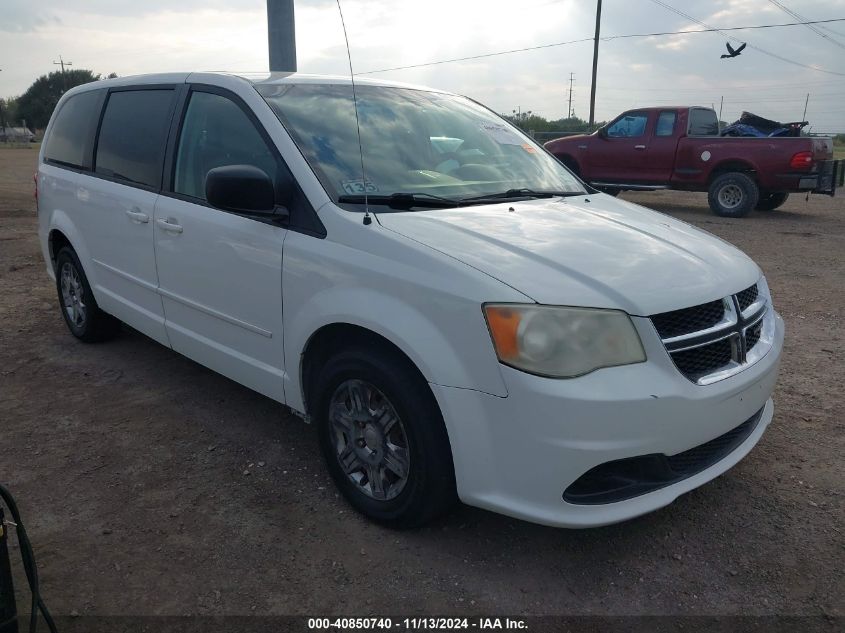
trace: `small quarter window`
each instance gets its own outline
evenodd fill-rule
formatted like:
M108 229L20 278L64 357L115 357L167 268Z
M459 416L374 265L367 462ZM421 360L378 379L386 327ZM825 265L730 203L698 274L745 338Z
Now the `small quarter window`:
M44 151L44 156L47 160L75 168L91 167L86 164L86 154L90 150L99 112L98 105L102 94L102 90L91 90L69 97L58 112L47 139Z
M676 112L672 111L664 111L659 114L656 126L655 133L656 136L672 136L674 129L676 118Z
M173 89L115 91L109 96L100 130L96 153L95 168L96 173L131 183L160 188L162 165L166 138L170 123L175 94Z

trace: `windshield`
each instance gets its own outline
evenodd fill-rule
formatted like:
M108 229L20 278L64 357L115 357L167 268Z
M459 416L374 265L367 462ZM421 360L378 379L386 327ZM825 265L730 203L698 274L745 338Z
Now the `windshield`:
M349 85L288 84L256 86L258 90L274 110L335 202L352 201L366 191L375 204L395 194L414 194L448 200L462 200L487 196L539 193L575 194L584 192L583 185L560 164L520 131L490 111L466 98L414 89L392 87L356 86L366 183L363 179L351 89Z

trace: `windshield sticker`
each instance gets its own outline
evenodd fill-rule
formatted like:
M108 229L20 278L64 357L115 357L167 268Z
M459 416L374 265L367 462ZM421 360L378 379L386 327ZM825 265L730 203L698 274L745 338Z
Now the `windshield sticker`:
M516 132L504 125L495 123L482 123L479 128L497 143L501 145L523 145L523 141Z
M378 186L371 181L366 181L366 185L362 179L356 180L342 181L341 185L344 191L348 194L356 195L354 194L375 193L379 191Z
M533 154L535 154L537 149L529 144L522 144L522 148L528 153Z

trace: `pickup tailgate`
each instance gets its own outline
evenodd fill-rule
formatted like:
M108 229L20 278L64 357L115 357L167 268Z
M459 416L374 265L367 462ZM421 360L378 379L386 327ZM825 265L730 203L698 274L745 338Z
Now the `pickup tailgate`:
M813 160L818 161L829 160L833 158L833 139L829 137L810 137L812 144L811 150L813 153Z
M845 161L833 159L834 151L832 138L818 137L811 137L812 145L813 160L817 174L817 181L812 190L815 193L827 194L833 196L838 188L842 187L845 176Z

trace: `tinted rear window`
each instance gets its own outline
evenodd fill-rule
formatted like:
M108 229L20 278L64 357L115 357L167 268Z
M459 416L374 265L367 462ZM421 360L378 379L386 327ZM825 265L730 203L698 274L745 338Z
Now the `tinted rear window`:
M86 166L86 154L92 142L97 120L99 115L98 105L103 90L85 91L71 97L63 104L56 116L45 145L44 154L46 159L70 166L77 167Z
M717 117L714 111L705 109L690 109L689 114L689 127L688 136L719 136L719 126Z
M95 168L97 173L134 183L158 188L160 184L164 150L175 94L172 89L160 90L138 90L114 92L109 96L100 130L96 153Z

